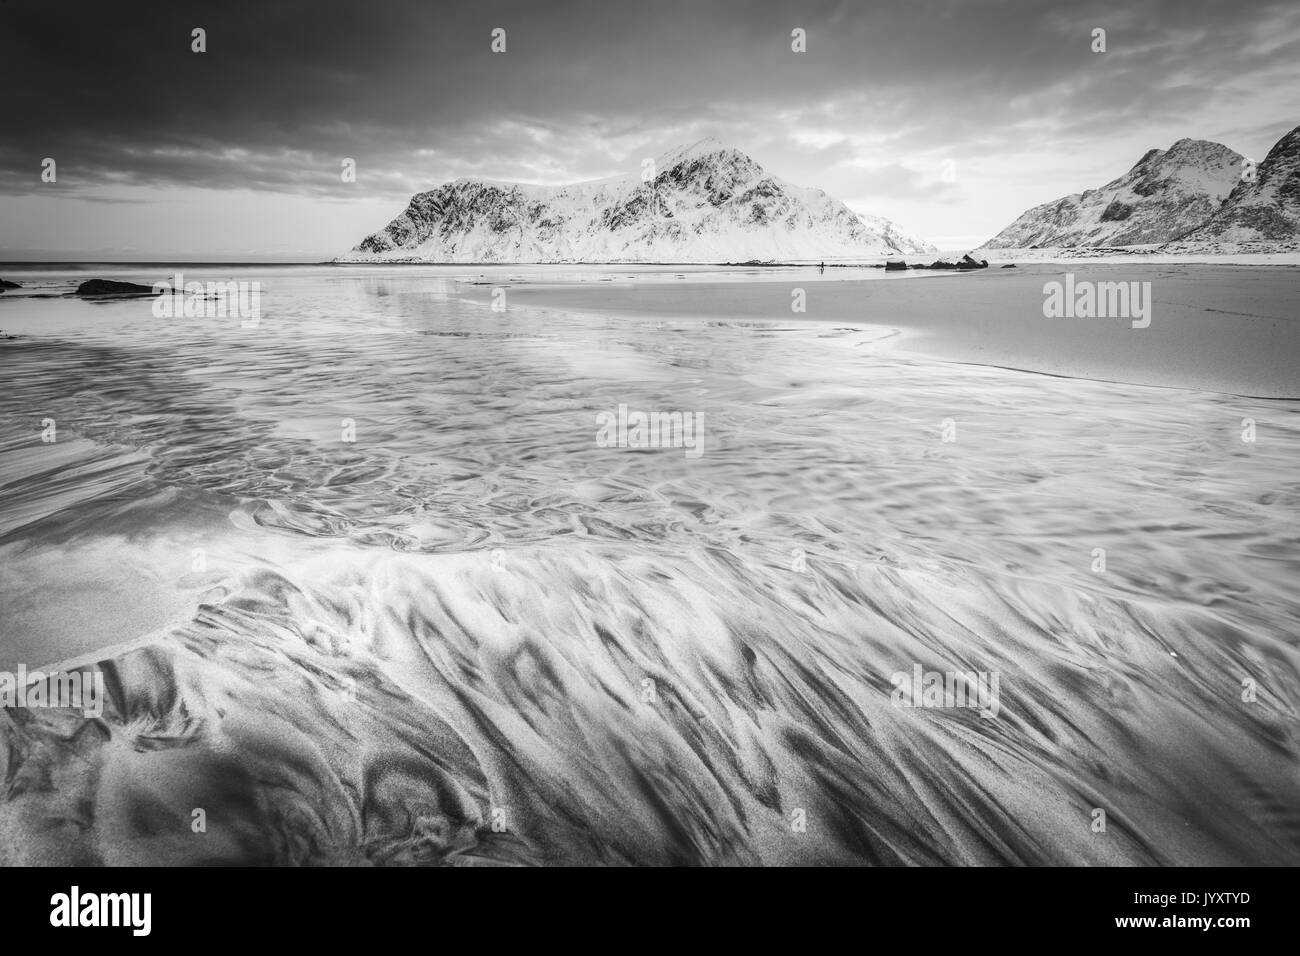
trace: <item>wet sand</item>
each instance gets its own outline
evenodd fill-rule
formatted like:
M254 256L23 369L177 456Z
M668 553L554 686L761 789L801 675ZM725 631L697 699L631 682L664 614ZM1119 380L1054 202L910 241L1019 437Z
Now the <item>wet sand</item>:
M0 862L138 864L1294 864L1300 860L1300 601L1299 403L1214 391L1211 372L1252 393L1248 361L1283 363L1291 340L1279 332L1273 355L1232 353L1234 316L1192 308L1224 283L1195 273L1157 287L1157 303L1182 301L1181 334L1200 328L1202 350L1164 364L1194 386L1177 390L1008 371L1018 336L994 320L1019 301L1026 335L1041 322L1041 276L995 273L846 282L801 277L809 312L790 314L788 276L714 282L593 270L584 283L547 286L548 270L318 269L271 271L262 324L158 321L145 302L10 301L0 312L23 333L0 346L8 388L0 392L0 666L83 666L102 675L109 694L102 715L18 706L0 710ZM596 416L622 404L703 415L704 454L600 445ZM894 705L892 676L916 669L998 674L999 711ZM1096 369L1171 320L1158 308L1151 329L1082 333L1076 351ZM988 366L933 359L982 313L999 352ZM1267 271L1228 304L1263 315L1285 308ZM506 313L489 308L493 287L508 288ZM58 442L41 442L45 418L58 421ZM1045 360L1062 355L1061 338L1045 339ZM1241 440L1245 418L1258 422L1258 441ZM191 830L193 809L207 811L207 831Z
M901 281L863 282L788 278L732 284L689 282L506 286L511 304L583 310L602 313L705 321L717 319L793 322L812 320L879 325L899 334L876 347L953 362L980 364L1097 380L1214 391L1269 398L1300 398L1300 266L1082 263L1026 264L1014 270L996 268L963 274L946 273ZM1150 327L1139 329L1123 318L1044 318L1044 283L1062 281L1068 271L1080 282L1150 282L1154 305ZM791 311L791 289L805 289L807 311L799 315ZM466 297L486 303L491 289L467 286Z

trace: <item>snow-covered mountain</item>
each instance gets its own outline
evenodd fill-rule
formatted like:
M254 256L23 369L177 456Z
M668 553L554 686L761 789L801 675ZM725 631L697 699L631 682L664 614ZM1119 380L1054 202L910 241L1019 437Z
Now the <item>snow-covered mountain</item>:
M1276 143L1256 169L1253 177L1247 176L1233 190L1219 210L1204 224L1161 251L1280 251L1300 249L1300 127L1296 127Z
M652 181L644 182L639 171L620 177L555 187L461 179L414 196L406 210L381 231L373 233L337 262L622 262L704 263L854 259L936 251L934 247L904 233L885 218L857 214L819 189L797 187L772 176L748 156L711 138L672 150L656 159Z
M1151 149L1130 171L1106 185L1032 208L986 243L982 248L1083 247L1157 244L1176 239L1207 222L1242 179L1243 157L1227 147L1210 141L1181 139L1167 150Z

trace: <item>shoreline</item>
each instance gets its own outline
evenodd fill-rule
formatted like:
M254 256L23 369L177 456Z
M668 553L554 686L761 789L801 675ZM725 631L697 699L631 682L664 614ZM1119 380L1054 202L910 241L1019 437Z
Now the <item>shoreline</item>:
M884 271L864 268L839 274L791 267L557 267L475 269L443 265L416 271L379 266L337 272L327 267L268 266L263 279L273 288L288 276L315 275L322 281L352 284L390 277L428 278L459 299L486 309L497 290L506 290L507 309L523 306L597 313L637 319L694 321L725 320L803 324L827 322L887 329L894 333L871 347L885 354L1123 384L1189 389L1265 399L1300 399L1300 319L1292 304L1300 298L1300 267L1282 264L1112 263L1075 260L1067 263L1023 262L1014 269ZM8 271L31 285L0 296L1 327L7 336L45 335L60 327L66 333L91 320L90 314L52 311L52 303L25 309L17 303L49 298L72 299L69 286ZM1103 318L1046 317L1045 306L1049 286L1075 287L1069 275L1096 288L1126 282L1134 297L1141 289L1150 327L1119 316ZM149 269L129 269L114 272L149 279ZM793 311L792 294L802 288L803 310ZM950 285L924 281L944 277L964 276Z
M806 313L792 313L790 287L781 282L636 284L505 284L511 305L592 312L638 319L827 321L900 330L881 347L884 352L954 363L1011 369L1093 381L1210 391L1243 397L1300 400L1300 324L1291 306L1300 291L1300 268L1127 263L1115 265L1082 262L1065 267L1033 262L1013 271L996 269L938 275L967 275L961 285L825 280L806 291ZM1127 320L1110 318L1044 318L1044 284L1068 273L1093 282L1151 282L1154 320L1149 328L1132 328ZM461 298L489 306L488 286L462 289Z
M907 260L911 271L913 258L928 271L930 261L960 258L965 252L977 259L988 259L990 269L1006 264L1114 263L1131 265L1170 264L1232 266L1300 266L1300 251L1229 253L1161 253L1153 251L1124 251L1114 248L1094 250L1083 248L1028 249L978 247L970 250L946 249L933 253L910 253L850 260L735 261L719 262L695 261L476 261L348 260L340 258L317 260L113 260L0 260L0 270L77 270L87 267L131 268L282 268L327 266L364 267L515 268L525 267L596 268L792 269L868 268L883 269L887 261Z

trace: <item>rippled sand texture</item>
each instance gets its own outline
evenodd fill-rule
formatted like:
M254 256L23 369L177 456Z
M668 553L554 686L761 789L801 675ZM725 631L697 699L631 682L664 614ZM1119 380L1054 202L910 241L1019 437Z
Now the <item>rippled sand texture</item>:
M318 270L263 275L265 316L255 331L221 320L160 323L141 303L7 302L0 319L57 311L62 330L0 342L0 554L4 668L73 662L104 674L111 698L101 719L39 708L3 711L1 850L6 863L1293 864L1300 862L1299 581L1300 403L1085 381L886 356L881 331L808 321L716 322L695 314L651 321L515 307L503 314L457 296L463 285L410 270ZM619 406L704 414L705 454L597 447L596 414ZM894 707L890 675L913 668L999 672L1000 713ZM40 443L42 419L58 421L58 442ZM355 421L356 443L340 441L342 419ZM1241 441L1244 418L1255 420L1257 442Z

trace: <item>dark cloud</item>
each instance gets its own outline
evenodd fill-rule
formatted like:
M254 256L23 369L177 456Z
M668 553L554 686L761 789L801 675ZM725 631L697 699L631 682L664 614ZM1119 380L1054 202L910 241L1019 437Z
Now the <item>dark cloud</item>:
M1053 9L1036 0L927 0L873 4L824 0L616 2L356 2L135 0L125 3L0 2L0 81L6 91L0 151L0 195L51 195L38 181L43 157L59 161L59 195L91 197L110 189L133 187L269 191L321 198L400 197L461 175L553 182L610 175L672 144L711 134L754 152L796 181L859 197L951 199L961 193L933 173L945 156L969 165L1041 146L1075 150L1104 138L1122 142L1154 127L1207 138L1236 130L1283 132L1296 122L1279 108L1278 87L1297 89L1300 9L1294 0L1075 2ZM345 186L338 175L343 157L357 160L360 181ZM1108 30L1106 54L1088 49L1094 26ZM790 30L807 30L808 53L790 52ZM191 29L207 30L207 53L191 53ZM491 30L507 30L507 53L491 53ZM1231 124L1206 117L1231 104Z

